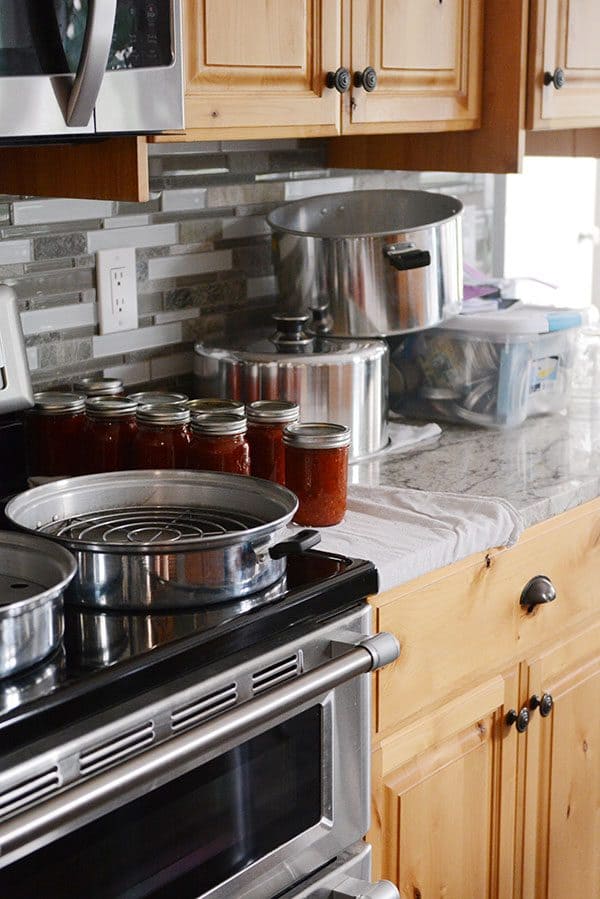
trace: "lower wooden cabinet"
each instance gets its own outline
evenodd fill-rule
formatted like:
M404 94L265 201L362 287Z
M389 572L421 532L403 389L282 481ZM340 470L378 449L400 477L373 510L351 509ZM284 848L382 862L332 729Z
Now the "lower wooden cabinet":
M533 714L527 736L523 870L523 899L578 897L600 898L600 624L558 644L528 663L528 693L545 701ZM539 709L547 713L551 701L553 709L545 716L540 715Z
M406 899L600 899L600 600L597 589L600 506L599 500L531 529L513 549L492 551L373 599L377 629L394 631L404 648L399 660L378 674L375 684L376 731L373 749L373 815L369 839L374 849L374 875L392 880ZM523 607L520 593L531 578L547 574L556 586L556 600L536 607Z
M512 895L514 870L515 783L517 748L517 731L506 724L507 711L517 703L517 671L496 677L402 730L375 751L374 764L379 786L375 794L375 827L369 838L381 848L376 860L380 868L377 874L397 884L404 899L427 899L436 897L485 899Z

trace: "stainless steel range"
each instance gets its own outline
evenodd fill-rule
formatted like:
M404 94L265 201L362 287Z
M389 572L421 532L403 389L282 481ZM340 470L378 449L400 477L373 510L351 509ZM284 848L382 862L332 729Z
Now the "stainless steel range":
M367 673L397 658L398 645L391 635L370 636L370 610L363 597L377 590L377 576L372 564L310 550L287 559L284 588L266 596L244 597L174 614L66 606L64 645L54 657L14 679L0 681L0 893L15 899L34 896L97 899L152 896L197 899L318 899L352 897L391 899L399 895L391 883L369 884L369 846L360 842L369 825L370 685Z

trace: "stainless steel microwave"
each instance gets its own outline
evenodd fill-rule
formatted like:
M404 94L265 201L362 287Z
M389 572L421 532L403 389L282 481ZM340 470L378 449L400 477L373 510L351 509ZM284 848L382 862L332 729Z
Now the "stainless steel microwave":
M183 127L183 78L180 0L0 0L0 142L110 133L151 133Z

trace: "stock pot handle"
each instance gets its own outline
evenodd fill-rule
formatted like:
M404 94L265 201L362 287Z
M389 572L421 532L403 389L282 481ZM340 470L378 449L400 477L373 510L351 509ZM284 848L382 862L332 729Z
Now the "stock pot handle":
M408 243L386 245L383 249L383 253L393 267L400 271L415 269L429 266L431 263L431 256L429 251L417 249L414 244Z
M305 529L300 531L288 539L277 544L270 549L269 553L272 559L276 560L289 555L294 555L301 554L319 543L321 539L320 531L312 529Z

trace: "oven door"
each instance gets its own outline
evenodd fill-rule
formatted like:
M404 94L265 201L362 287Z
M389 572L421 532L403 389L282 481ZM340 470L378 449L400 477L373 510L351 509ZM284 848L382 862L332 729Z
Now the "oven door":
M395 639L382 633L355 646L332 643L331 632L324 628L322 654L328 661L219 715L10 819L0 824L0 882L2 894L17 899L34 896L86 899L161 897L227 899L267 899L278 896L324 866L364 835L369 824L369 679L360 676L396 658L398 651ZM106 750L101 747L90 757L92 766ZM286 652L301 652L300 646L286 645ZM124 731L123 748L132 737Z
M396 887L389 881L371 882L371 847L362 841L350 847L337 858L318 873L287 893L281 899L400 899L400 895Z
M0 21L0 140L93 134L97 132L147 132L183 127L180 0L3 0ZM142 97L141 83L146 91Z

